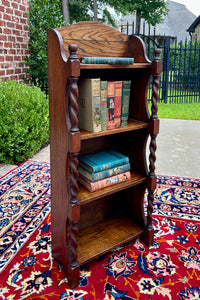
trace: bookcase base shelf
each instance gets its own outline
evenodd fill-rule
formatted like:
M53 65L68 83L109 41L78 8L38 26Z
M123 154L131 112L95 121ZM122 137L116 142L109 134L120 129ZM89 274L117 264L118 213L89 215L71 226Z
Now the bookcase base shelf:
M124 216L122 216L109 219L104 221L85 229L81 230L78 235L78 246L77 251L79 264L82 265L106 253L111 250L132 240L138 237L143 233L144 229L137 225L130 219Z

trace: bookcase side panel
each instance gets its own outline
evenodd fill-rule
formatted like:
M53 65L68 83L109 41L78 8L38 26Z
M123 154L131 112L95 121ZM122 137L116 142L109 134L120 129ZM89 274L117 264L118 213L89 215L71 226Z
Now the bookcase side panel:
M66 226L61 226L60 224L66 223L66 217L67 219L66 210L61 209L65 204L67 192L66 188L66 170L65 170L68 147L66 126L65 121L65 93L66 79L64 66L59 41L54 30L48 30L48 68L49 90L49 102L50 124L50 149L51 171L51 195L52 227L52 243L53 253L56 258L60 256L66 257L66 246L63 245L63 240L66 235Z
M71 190L73 191L71 184L71 178L68 176L72 169L72 176L75 176L77 157L73 158L73 149L79 149L76 145L79 143L76 134L76 130L71 133L71 127L76 128L76 121L71 120L70 116L70 109L73 114L73 107L70 108L69 99L76 104L76 82L70 74L76 75L77 71L77 67L73 68L73 64L67 61L63 52L62 40L56 30L48 30L48 64L49 86L49 98L50 120L50 149L51 171L51 205L52 227L52 252L54 257L62 264L70 282L74 285L78 285L79 268L72 266L71 260L76 256L70 252L74 249L67 244L67 236L74 245L75 241L76 226L74 219L70 222L69 218L76 219L79 214L77 213L78 207L76 204L73 208L70 206Z
M150 61L147 56L146 52L146 48L144 43L142 39L138 36L132 35L130 35L128 39L129 55L129 57L134 57L134 62L137 63L150 63Z
M148 88L151 77L151 69L146 69L144 70L138 70L134 72L133 73L131 85L130 99L129 110L129 117L140 121L147 122L149 121L149 112L147 102L147 98Z

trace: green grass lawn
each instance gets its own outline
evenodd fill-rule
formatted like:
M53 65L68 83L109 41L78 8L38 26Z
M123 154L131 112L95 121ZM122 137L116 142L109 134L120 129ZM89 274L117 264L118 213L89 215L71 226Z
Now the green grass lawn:
M158 117L160 118L177 119L196 120L200 120L200 103L186 104L170 104L158 103Z

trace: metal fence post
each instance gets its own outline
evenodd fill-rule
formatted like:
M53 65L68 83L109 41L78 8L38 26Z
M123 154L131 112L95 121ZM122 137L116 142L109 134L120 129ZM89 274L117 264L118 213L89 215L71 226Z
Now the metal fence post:
M167 36L166 41L164 45L163 62L163 82L162 95L162 99L164 99L164 102L167 103L168 93L169 75L169 71L170 53L170 36Z

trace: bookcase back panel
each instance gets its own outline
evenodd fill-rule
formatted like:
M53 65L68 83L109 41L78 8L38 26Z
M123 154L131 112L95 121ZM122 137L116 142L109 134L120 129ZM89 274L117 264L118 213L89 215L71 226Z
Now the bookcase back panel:
M66 50L70 44L75 44L78 46L77 55L79 58L84 57L91 56L91 57L95 56L100 57L128 57L128 50L127 43L125 42L115 42L111 43L108 41L96 42L98 41L87 41L69 40L65 39L67 40L64 40L64 46ZM68 54L67 52L66 55Z
M123 214L127 216L135 222L142 227L144 227L144 222L145 218L144 213L144 195L146 188L146 183L142 183L136 187L131 187L120 192L119 193L119 202L121 199L121 208L123 212Z
M68 57L68 48L69 44L77 44L78 48L77 54L79 58L85 56L111 56L128 57L128 46L127 39L128 41L128 36L104 24L97 22L81 22L71 25L69 29L69 27L65 27L57 29L60 33L63 39L66 56Z
M105 197L103 197L97 201L91 202L85 205L81 206L80 214L79 227L80 230L88 227L98 223L105 220L105 219L110 218L114 216L119 213L120 207L118 200L119 194L116 193L116 194Z
M131 169L139 172L140 174L147 175L147 170L146 157L145 155L146 151L146 147L148 136L149 136L148 129L132 131L130 132L120 133L108 136L103 136L99 138L88 139L81 142L81 148L80 155L84 155L101 151L108 149L112 149L117 151L129 157Z
M143 77L142 73L148 72L143 70L138 70L137 68L133 69L128 68L128 64L127 66L125 65L122 70L120 67L118 70L116 65L115 68L116 69L90 69L84 70L86 69L81 69L81 77L90 78L100 78L103 80L114 80L112 81L119 80L134 80L135 82L135 79L139 78L139 80L143 79ZM148 76L149 79L151 75L150 72L151 72L149 69L149 78ZM147 76L147 74L144 75Z
M103 136L105 137L96 138L85 140L84 139L81 143L81 146L80 155L83 155L97 152L106 150L107 149L111 149L112 147L112 138L109 136Z
M135 62L150 62L146 56L144 44L140 38L136 37L132 43L128 42L131 38L127 35L105 24L98 22L93 22L88 21L76 23L70 26L65 27L56 29L57 32L59 32L63 40L64 47L66 58L69 54L68 48L70 44L76 44L78 47L77 54L79 58L86 56L94 56L129 57L134 57ZM140 51L138 51L138 46Z
M66 36L66 38L74 40L75 39L80 40L80 39L88 41L90 40L105 41L127 41L127 35L105 24L98 22L88 21L84 21L86 22L79 22L66 27L59 28L57 29L65 39Z

